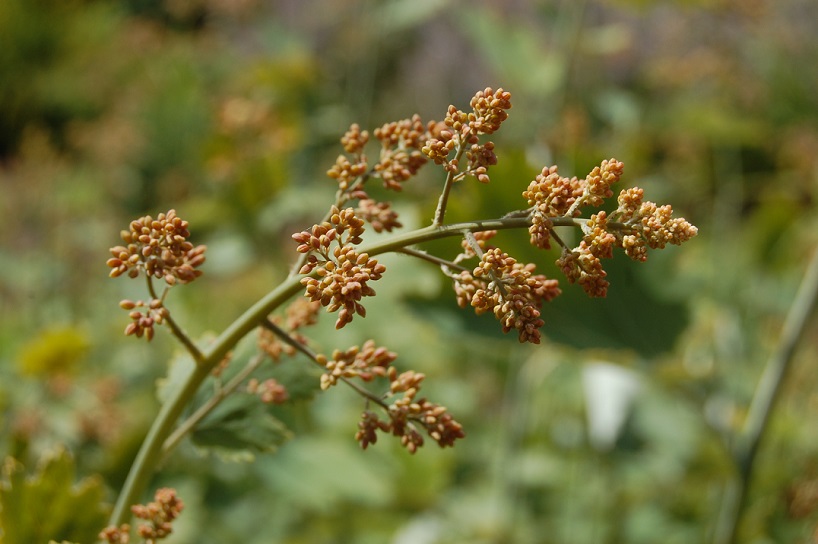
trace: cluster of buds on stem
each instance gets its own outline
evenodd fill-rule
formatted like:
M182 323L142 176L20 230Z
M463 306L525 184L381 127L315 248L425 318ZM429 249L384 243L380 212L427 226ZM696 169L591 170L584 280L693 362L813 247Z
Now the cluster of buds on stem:
M392 364L398 355L382 347L376 347L374 341L369 340L362 347L354 346L345 351L335 350L330 358L319 354L315 360L327 370L321 377L321 389L328 389L342 380L347 381L357 379L368 383L378 378L388 380L390 389L380 397L360 387L358 391L366 397L368 405L375 404L382 407L388 419L380 419L377 413L368 408L363 412L356 438L364 449L376 442L378 430L401 438L401 444L412 454L425 442L418 429L423 430L442 447L452 446L456 440L465 436L461 425L455 421L444 407L417 397L426 375L409 370L400 374Z
M144 542L151 543L168 537L172 532L172 523L179 515L184 507L183 501L176 495L176 491L171 488L161 488L155 492L154 501L143 505L135 505L130 508L136 518L148 521L139 525L137 532ZM124 524L118 527L112 526L105 529L99 534L99 539L111 544L130 544L130 525Z
M159 324L160 326L169 315L169 311L165 308L161 299L153 299L148 302L139 300L135 301L125 299L120 302L120 308L130 311L129 316L133 321L125 328L125 335L133 335L137 337L141 337L144 335L149 342L154 337L154 325ZM146 308L144 313L136 308Z
M301 283L306 287L305 296L327 308L329 312L339 312L335 327L339 329L351 322L355 313L365 318L366 310L360 301L367 296L374 296L375 292L368 282L380 279L386 267L365 253L358 253L355 247L361 240L360 236L364 231L364 221L356 216L352 208L341 210L333 206L329 220L312 227L311 231L304 231L291 236L299 244L297 251L308 256L300 270L300 274L312 274L301 279Z
M480 143L479 136L493 134L508 117L507 110L511 108L510 93L500 88L495 91L490 87L475 94L470 103L472 111L467 113L450 104L442 126L435 137L430 138L422 148L423 153L449 173L453 181L458 181L468 176L472 176L482 183L489 183L488 168L497 163L493 142ZM468 165L460 172L460 160L465 151Z
M291 306L286 317L264 321L258 347L276 361L284 354L304 353L324 368L319 386L327 390L342 380L357 390L368 402L355 436L364 448L376 442L379 431L395 435L411 453L424 443L423 431L442 447L450 446L465 433L445 408L418 396L425 375L410 370L399 374L393 363L397 355L371 342L326 356L313 353L299 327L314 323L321 306L337 314L336 329L348 325L355 315L366 317L363 299L376 295L371 283L380 280L387 269L372 256L395 249L437 264L451 278L459 306L472 307L477 314L492 313L505 333L515 331L520 342L541 343L542 304L561 294L556 280L535 273L536 265L519 261L504 251L489 244L496 232L483 229L480 222L454 226L445 224L446 207L452 185L468 177L489 184L489 169L498 162L494 143L483 138L500 130L512 106L510 92L488 87L474 95L467 112L450 105L442 122L424 122L417 116L381 126L372 133L380 145L377 162L371 163L366 154L370 133L353 124L340 140L344 151L326 174L338 185L335 200L325 218L307 230L292 235L299 255L287 281L298 281L304 288L304 300ZM615 211L600 211L581 218L584 208L601 208L614 194L612 188L623 176L624 164L613 158L604 161L583 178L561 176L556 166L546 166L521 194L528 207L491 221L506 228L519 226L524 219L532 246L547 250L555 243L561 251L555 263L571 283L577 283L592 297L605 297L610 284L602 264L618 247L634 260L646 261L648 250L682 243L697 235L697 228L682 218L673 217L673 209L644 200L643 189L631 188L620 191ZM200 275L206 247L189 243L188 225L171 210L154 218L147 216L134 221L121 236L126 245L111 248L110 276L146 274L151 298L149 302L123 301L122 307L132 312L126 334L152 338L154 324L167 322L184 344L184 337L153 289L152 278L162 278L168 286L192 281ZM431 227L418 232L415 241L465 233L462 252L451 261L406 247L398 237L366 251L359 249L367 224L376 232L390 232L402 226L391 203L371 198L366 183L378 178L386 189L397 192L430 161L443 168L445 181ZM288 393L279 382L251 381L246 389L272 404L285 401ZM578 226L583 236L575 247L566 246L556 229ZM378 396L359 384L380 379L389 383L388 392ZM371 407L380 406L386 414L384 420ZM477 264L468 268L461 263L476 258Z
M150 216L143 217L131 222L129 230L122 230L121 237L126 245L110 248L112 256L106 263L111 268L110 277L116 277L126 273L130 277L135 279L142 271L150 277L163 278L168 285L179 283L188 283L199 277L202 273L198 268L205 260L204 252L207 248L203 245L195 246L186 239L190 236L187 222L177 216L175 210L171 210L166 213L160 213L155 219Z
M530 206L531 225L529 229L531 245L550 250L552 238L561 246L561 254L556 263L571 283L578 283L590 297L605 297L609 284L601 260L611 258L615 247L621 248L631 258L642 261L647 260L647 248L663 248L668 243L678 245L697 235L697 228L682 218L672 218L673 209L669 205L657 207L655 203L643 201L643 189L637 188L623 189L618 198L618 208L609 215L604 210L594 214L586 221L577 220L584 236L577 247L569 248L554 232L554 220L578 217L584 206L600 207L613 193L610 186L619 181L623 173L624 164L612 158L604 161L583 179L561 177L556 166L545 167L522 194Z
M206 246L202 245L194 246L188 239L190 235L188 222L178 217L175 210L171 209L166 213L160 213L155 219L150 216L145 216L131 222L129 230L121 231L121 238L128 245L109 248L112 256L107 262L111 277L117 277L125 274L131 278L136 278L142 274L146 275L152 299L148 302L125 300L120 302L120 307L128 311L132 321L125 329L125 334L140 338L144 336L149 342L154 336L154 325L162 324L169 319L169 313L163 304L164 295L157 298L153 287L152 278L163 278L168 289L177 284L188 284L203 274L198 267L204 263ZM144 313L136 308L147 308Z

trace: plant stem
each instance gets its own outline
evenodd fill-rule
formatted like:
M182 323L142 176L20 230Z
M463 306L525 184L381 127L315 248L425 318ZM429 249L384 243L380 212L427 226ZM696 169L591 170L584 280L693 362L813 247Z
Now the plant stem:
M443 223L447 207L448 200L451 189L454 184L457 173L458 172L449 170L447 174L443 189L440 196L433 221L433 226L441 226ZM454 159L458 164L466 148L466 143L461 140Z
M260 324L275 334L286 343L309 358L313 362L322 368L326 368L317 359L318 354L308 347L295 339L283 329L269 319L265 319ZM345 377L339 379L344 382L362 396L388 410L388 405L378 396Z
M818 299L818 250L816 250L808 266L797 293L786 318L778 345L768 361L753 398L745 424L734 448L733 457L738 473L725 491L720 517L717 524L714 539L715 544L732 544L736 542L738 525L747 502L747 493L751 484L758 450L769 426L770 420L799 341L803 335L809 319L815 310Z
M163 457L168 455L178 444L184 437L188 433L222 401L231 393L241 385L245 379L251 375L261 364L266 358L265 354L259 353L252 357L242 369L223 387L218 388L214 395L174 430L174 431L165 441L162 448L162 453Z
M190 338L173 319L168 310L168 315L164 316L164 320L169 327L172 333L186 349L196 363L201 364L204 357L200 350ZM147 275L147 283L149 293L153 299L158 299L151 277ZM167 288L161 299L164 300Z
M232 348L271 313L303 288L300 282L302 275L289 277L259 300L226 328L213 343L201 352L201 358L181 385L162 406L135 459L110 518L110 524L118 526L130 519L130 506L139 503L160 458L164 444L173 431L173 427L204 381ZM509 217L505 218L426 227L414 231L398 234L361 248L360 252L376 255L400 250L414 244L455 236L461 236L466 232L526 228L531 224L527 217ZM552 220L555 226L578 226L585 220L565 217ZM178 338L190 349L191 342L182 340L188 337L182 333ZM608 228L616 228L616 224L611 223Z
M436 264L446 269L455 269L461 271L468 271L472 270L448 260L430 254L423 251L410 248L403 248L396 250L397 253L401 253Z

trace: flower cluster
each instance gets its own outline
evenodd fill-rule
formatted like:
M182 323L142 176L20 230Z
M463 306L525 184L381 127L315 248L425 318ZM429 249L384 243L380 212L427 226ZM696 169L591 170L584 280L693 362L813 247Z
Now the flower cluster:
M280 383L276 380L271 378L260 382L257 378L253 378L248 381L246 389L248 393L258 396L263 403L268 404L282 404L289 400L289 394L285 386Z
M371 225L374 231L379 233L383 231L390 232L403 225L398 221L398 215L392 208L390 203L376 201L372 199L362 199L355 210L355 214L363 219Z
M341 139L342 146L347 155L339 155L334 165L327 171L327 175L338 183L339 190L335 205L340 206L353 199L358 199L358 204L354 211L358 217L371 224L376 232L391 231L402 226L398 220L398 215L392 208L390 202L380 202L369 197L365 185L369 179L380 178L387 189L401 191L405 182L417 174L419 170L428 160L421 151L422 147L431 136L433 130L438 124L432 121L425 126L418 115L411 118L385 124L374 131L374 136L381 144L379 161L371 168L364 150L370 139L369 131L362 131L359 125L353 124Z
M166 213L160 213L155 220L149 215L131 222L129 230L121 232L121 237L127 246L117 246L110 249L112 256L106 263L111 268L110 277L116 277L126 273L132 278L137 277L142 270L150 277L163 278L168 285L191 282L203 273L197 268L205 261L204 253L207 247L203 245L195 246L186 239L190 236L187 222L177 216L175 210L171 210Z
M399 374L393 363L397 355L383 347L376 347L373 341L369 340L361 348L354 346L345 351L335 350L330 359L323 355L316 355L316 361L327 369L321 378L321 389L327 389L341 380L359 379L367 383L379 377L389 380L389 391L380 398L366 392L367 398L385 409L388 419L382 421L375 412L368 409L363 412L356 438L365 450L369 444L377 442L377 431L386 432L399 437L403 446L413 454L425 441L418 429L422 429L442 447L452 446L457 439L465 436L461 425L452 418L445 408L423 398L417 399L421 384L426 375L409 370ZM388 399L394 399L391 404L386 404Z
M551 300L560 294L557 281L533 273L536 267L532 264L522 264L498 248L493 248L482 253L480 263L471 273L464 271L452 276L458 303L461 307L472 306L477 314L492 312L501 323L503 331L507 333L513 329L517 331L519 342L540 343L541 335L539 330L545 322L540 318L542 302Z
M137 530L138 534L146 542L153 542L168 537L172 532L172 523L179 515L184 507L182 500L178 498L174 489L170 488L161 488L155 492L154 501L144 505L135 505L130 508L136 518L148 521L140 525ZM119 527L112 526L105 529L98 535L100 539L111 544L128 544L130 540L130 527L127 523Z
M643 201L643 190L639 188L631 188L621 192L618 198L618 208L612 214L612 218L623 223L623 228L614 233L618 246L622 248L628 256L635 260L643 261L647 260L647 248L656 249L662 249L668 244L678 245L697 235L698 229L683 218L672 218L673 209L670 205L657 206L654 202Z
M335 350L330 359L323 355L318 355L315 360L326 368L327 372L321 375L321 388L325 390L336 384L340 378L358 378L366 382L372 381L376 376L386 376L387 370L397 357L396 353L388 351L385 347L376 347L373 340L368 340L361 348L354 346L345 351Z
M395 372L390 372L388 376L391 381L389 397L400 395L387 409L388 420L381 420L376 413L370 410L364 411L359 422L356 438L365 450L369 444L377 443L377 431L389 433L400 438L401 443L411 454L424 444L424 439L418 429L422 428L441 447L453 446L456 440L465 437L464 429L448 412L445 407L428 401L424 398L416 399L421 383L425 378L424 374L408 371L399 375Z
M133 320L124 330L125 335L133 335L140 338L144 335L148 341L152 340L154 333L154 325L159 324L160 326L169 315L168 310L164 307L163 302L159 299L153 299L148 302L139 300L135 301L125 299L120 302L120 307L126 310L130 310L129 317ZM135 308L146 308L145 313Z
M479 135L489 135L494 133L508 116L507 110L511 108L511 94L501 88L495 91L491 87L477 92L470 102L472 112L466 113L450 104L442 127L422 148L423 153L437 164L444 166L445 170L451 174L457 174L456 181L466 176L472 176L482 183L488 183L490 179L487 172L489 167L497 163L493 142L479 143ZM468 164L464 171L458 174L460 157L465 151Z
M430 137L429 131L436 123L430 122L428 126L423 123L417 114L413 118L385 124L374 132L375 136L382 144L379 162L375 165L374 170L383 182L385 187L397 191L401 191L403 183L415 175L428 160L420 150Z
M386 267L365 253L358 253L353 245L360 243L364 229L362 220L356 216L352 207L343 210L333 207L329 221L313 226L312 230L294 234L293 239L299 243L297 251L308 255L307 260L300 270L300 274L311 274L301 279L301 283L306 287L305 296L327 307L328 312L339 311L336 326L339 330L352 320L355 313L365 318L366 310L360 302L364 296L373 296L376 291L368 284L381 278Z
M563 247L556 264L571 283L579 283L590 297L605 297L609 284L600 259L612 258L613 247L618 247L635 260L647 260L647 248L663 248L667 243L680 244L696 235L697 229L683 218L673 218L671 206L657 207L653 202L644 202L642 188L623 189L618 198L619 207L609 216L603 211L593 215L587 221L577 220L583 231L584 236L576 248L568 248L554 233L554 221L559 218L575 218L583 206L599 207L612 195L611 186L621 178L625 164L612 158L604 161L583 179L561 177L556 166L545 167L522 194L529 204L531 224L529 230L531 244L541 249L550 249L553 238Z
M362 298L376 295L371 283L380 279L387 268L369 255L395 250L439 265L452 280L459 306L494 315L505 333L515 331L520 342L541 343L542 305L561 294L557 281L536 273L534 264L520 262L491 243L497 231L482 229L527 227L531 245L548 250L554 243L562 250L556 264L570 282L579 284L590 297L606 296L609 282L601 261L611 258L616 247L635 260L645 261L648 249L681 243L697 235L697 229L683 218L674 218L672 208L645 201L641 188L621 190L614 212L599 211L586 219L580 217L584 207L600 208L613 194L612 187L623 175L624 164L611 157L582 178L561 176L556 166L544 167L522 194L529 207L496 219L457 224L443 224L452 185L470 176L488 184L490 168L497 164L494 143L480 137L494 134L508 117L512 95L502 89L485 88L472 97L469 112L450 105L443 121L424 124L418 116L385 124L371 134L354 123L340 140L344 151L327 173L339 186L326 219L292 236L300 256L284 286L288 290L297 280L304 288L304 296L289 306L285 314L261 318L251 311L256 322L238 321L242 325L260 325L259 348L276 362L285 354L303 353L324 369L319 384L324 391L343 381L367 400L355 438L366 449L382 432L396 436L412 454L429 438L442 447L452 446L465 432L445 408L419 395L426 376L411 370L400 373L394 365L397 355L371 340L345 351L335 350L330 357L313 352L301 328L315 323L321 306L337 314L337 330L366 313ZM152 278L163 278L167 284L188 283L200 275L206 247L190 244L188 225L172 210L153 219L149 215L134 221L122 235L125 245L111 248L110 276L147 274L150 301L122 301L132 320L125 333L152 339L155 325L167 322L176 336L195 354L197 349L178 327L153 289ZM367 224L376 232L390 232L402 226L392 204L369 197L367 182L379 178L388 190L399 191L429 160L444 168L446 179L431 226L372 246L370 254L359 249ZM170 523L183 507L172 490L160 490L154 503L133 509L136 516L151 522L139 528L140 535L155 540L170 534ZM406 245L464 232L461 253L450 261ZM249 379L244 390L270 405L287 401L288 389L274 379ZM576 247L569 247L557 233L557 228L579 227L583 234ZM100 537L111 543L128 543L128 526L107 529ZM204 356L199 358L217 377L230 360L228 354L218 365ZM371 164L365 152L372 139L381 143L377 161ZM230 385L233 392L256 367L248 364L248 372ZM382 395L371 392L375 380L388 385ZM479 262L473 266L463 266L470 258ZM251 365L260 364L264 357L258 356Z
M300 253L308 254L309 258L307 262L300 271L303 275L310 272L320 263L319 256L321 256L326 260L330 260L330 247L335 240L342 247L347 244L353 245L358 244L362 241L361 236L364 231L364 221L357 216L352 208L341 210L334 205L330 211L329 220L313 226L311 230L293 234L292 237L299 245L296 250Z

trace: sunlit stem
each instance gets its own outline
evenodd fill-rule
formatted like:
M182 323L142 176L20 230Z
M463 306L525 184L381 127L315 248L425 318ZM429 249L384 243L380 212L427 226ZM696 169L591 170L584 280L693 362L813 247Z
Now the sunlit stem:
M432 226L437 227L443 224L448 202L450 192L456 180L457 174L456 170L449 170L438 203L433 221ZM460 144L458 145L455 157L458 165L466 148L466 143L463 141L461 136Z

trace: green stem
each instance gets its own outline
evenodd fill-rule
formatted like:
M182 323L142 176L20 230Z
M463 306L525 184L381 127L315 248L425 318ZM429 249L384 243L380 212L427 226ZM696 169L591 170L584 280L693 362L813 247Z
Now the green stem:
M445 269L453 269L461 271L470 271L472 270L446 259L441 258L423 251L410 248L404 248L396 250L397 253L401 253L407 255L436 264Z
M294 338L282 328L269 319L264 319L260 325L269 330L278 336L283 341L304 355L320 367L325 368L317 359L317 353L307 346ZM385 409L389 408L378 396L345 377L339 378L359 394L367 399L376 403Z
M110 525L120 525L130 518L130 506L139 503L160 458L163 445L173 430L174 425L212 370L240 340L262 322L274 310L303 289L300 280L302 276L291 276L259 300L225 329L215 341L202 352L200 361L190 372L182 385L162 407L135 459L110 518ZM398 234L359 249L372 256L402 249L410 245L443 238L462 235L466 232L526 228L530 225L530 220L523 216L426 227L414 231ZM578 226L585 220L572 218L555 218L552 223L556 226ZM609 228L616 228L615 224L609 224Z
M203 359L203 354L190 338L173 319L168 310L168 314L164 316L164 321L169 327L172 333L186 349L196 363L200 365ZM155 291L151 277L147 275L147 283L149 293L153 299L159 299ZM167 289L161 299L164 304L164 298L167 293Z
M769 426L771 416L777 402L798 344L814 311L818 302L818 250L816 250L802 280L800 287L786 318L778 345L768 361L753 398L745 424L734 450L734 459L738 472L737 477L727 487L722 503L722 507L714 538L715 544L731 544L737 542L737 529L747 502L747 495L752 479L758 450Z
M448 171L444 186L440 196L433 221L433 226L441 226L443 223L447 207L448 200L451 189L454 184L457 173L456 171ZM459 145L454 159L459 163L460 160L466 149L466 144L461 141Z
M251 358L243 368L223 387L219 387L211 398L206 402L174 430L174 431L165 441L162 448L162 456L167 456L190 431L226 398L230 394L234 391L259 367L266 357L266 355L260 353Z

